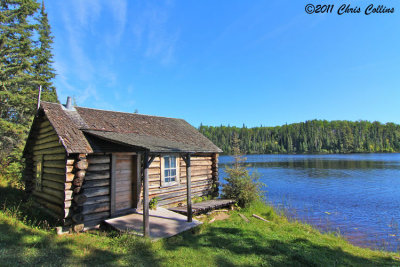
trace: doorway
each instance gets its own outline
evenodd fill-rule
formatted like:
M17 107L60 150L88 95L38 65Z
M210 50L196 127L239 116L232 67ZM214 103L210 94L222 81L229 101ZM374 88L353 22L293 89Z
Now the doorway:
M112 164L111 187L111 215L117 215L132 212L137 208L138 204L139 197L141 184L140 181L140 164L138 155L130 153L114 153L112 156Z

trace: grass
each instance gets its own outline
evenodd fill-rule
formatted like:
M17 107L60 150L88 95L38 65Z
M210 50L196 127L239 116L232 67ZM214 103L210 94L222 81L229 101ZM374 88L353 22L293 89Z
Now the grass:
M297 222L290 222L284 217L280 216L271 208L262 203L256 203L247 209L239 211L231 211L229 219L205 224L176 236L156 242L131 235L112 232L95 231L86 233L58 236L44 223L38 223L39 213L29 213L24 204L19 204L18 199L23 194L20 190L0 185L0 203L4 203L4 196L11 194L16 197L0 207L0 266L109 266L234 266L393 266L400 266L400 254L366 249L353 246L342 238L331 234L322 234L308 225ZM269 224L251 216L254 213L270 220ZM251 222L245 222L238 214L239 212L245 215Z

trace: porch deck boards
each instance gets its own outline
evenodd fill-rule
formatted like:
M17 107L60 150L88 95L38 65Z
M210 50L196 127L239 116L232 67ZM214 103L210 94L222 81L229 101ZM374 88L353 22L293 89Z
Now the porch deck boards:
M235 200L229 199L217 199L213 200L209 200L197 203L193 203L192 206L192 212L194 215L206 212L212 210L230 206L231 205L235 203ZM187 206L181 206L179 207L172 207L168 209L172 211L182 214L186 215L187 213Z
M191 222L187 222L187 217L181 214L162 208L158 207L157 210L150 210L150 216L149 220L150 226L150 238L154 240L170 237L192 228L201 224L201 221L194 220ZM143 216L142 212L138 212L131 214L106 220L104 221L116 230L132 232L139 235L143 236Z

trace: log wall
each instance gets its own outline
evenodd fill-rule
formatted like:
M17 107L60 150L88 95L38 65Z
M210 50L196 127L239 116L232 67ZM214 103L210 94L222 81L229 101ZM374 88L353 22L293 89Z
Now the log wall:
M162 187L161 180L161 162L160 157L156 157L149 168L149 195L150 199L157 197L159 198L158 204L161 206L172 206L180 203L185 204L186 198L186 165L183 159L179 159L180 172L179 183L175 185ZM191 165L192 197L196 197L212 195L214 191L215 177L216 174L213 165L213 156L191 156Z
M26 191L32 194L37 202L46 208L48 213L61 220L65 218L64 205L65 198L72 195L71 186L71 182L66 182L65 178L69 168L66 163L66 152L59 140L58 136L46 117L41 118L37 118L36 124L32 131L33 138L28 149L28 154L26 152L24 177L26 185ZM42 184L41 188L37 188L35 179L36 175L36 165L40 160L42 163Z
M92 226L99 224L103 220L110 217L111 199L111 177L110 173L111 169L111 154L95 154L87 156L87 162L88 164L84 178L81 185L81 189L79 195L85 201L73 201L81 203L76 203L79 208L76 210L80 211L82 222L86 228Z
M83 227L96 225L104 219L110 217L110 155L100 154L92 155L78 154L68 155L60 142L57 134L46 117L36 119L31 136L30 144L25 157L25 162L24 177L26 185L26 191L33 195L34 199L52 215L64 223L65 226L76 231L83 229ZM42 189L36 188L36 165L38 161L42 161Z

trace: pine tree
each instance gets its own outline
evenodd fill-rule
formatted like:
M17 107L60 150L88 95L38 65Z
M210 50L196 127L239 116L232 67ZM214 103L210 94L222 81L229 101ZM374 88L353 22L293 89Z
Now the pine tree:
M0 80L1 86L0 97L1 105L0 109L1 119L18 124L28 125L30 117L26 114L32 115L34 111L34 100L32 96L34 84L32 84L33 78L33 69L32 64L34 53L33 34L35 30L35 25L29 23L29 19L34 15L38 8L38 4L33 1L1 1L0 18L0 43L1 48L0 55Z
M1 0L0 5L0 176L5 174L9 175L11 166L14 174L18 175L21 166L19 163L22 149L24 145L26 136L37 106L38 85L43 85L42 99L49 101L57 101L56 91L51 82L55 75L54 70L51 66L52 60L51 47L52 39L48 22L47 15L44 11L44 4L39 14L39 4L34 0ZM37 20L40 24L35 24L36 16L40 16Z
M42 100L52 102L58 102L55 88L52 83L52 81L55 77L55 71L51 64L53 63L53 55L51 51L51 46L53 43L53 37L51 34L51 30L48 19L47 13L45 12L45 8L44 1L42 1L41 9L39 15L37 19L38 23L37 27L39 35L38 45L35 52L34 67L35 80L38 86L41 85L42 87L42 93L43 95Z

